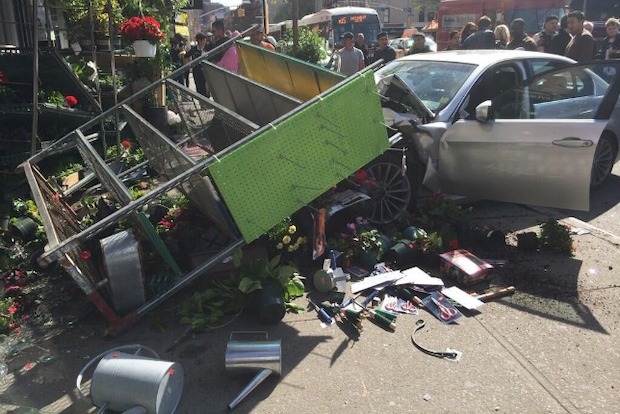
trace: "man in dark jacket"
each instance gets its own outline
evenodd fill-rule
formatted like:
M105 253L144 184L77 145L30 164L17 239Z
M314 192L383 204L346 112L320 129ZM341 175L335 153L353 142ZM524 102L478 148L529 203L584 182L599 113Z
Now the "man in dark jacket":
M580 62L592 60L594 57L596 49L596 44L592 34L583 27L585 16L581 11L573 11L568 14L568 28L573 38L566 48L565 55L566 56Z
M362 51L364 57L364 61L365 65L369 65L369 51L368 47L365 43L365 38L363 33L359 33L358 32L356 41L353 46L358 49Z
M491 19L486 16L482 16L478 21L478 30L464 40L462 44L462 49L472 50L477 49L496 49L496 41L494 33L490 28L491 24Z
M413 45L407 53L407 55L411 55L421 53L426 53L431 52L430 48L425 44L426 40L425 36L422 32L418 32L413 35Z
M395 49L389 46L388 41L389 43L387 32L382 32L377 36L377 40L379 47L375 51L373 57L373 62L383 58L384 63L386 63L396 59L396 53Z
M568 44L572 38L568 31L567 15L566 15L561 18L560 23L560 29L556 35L551 41L551 44L549 48L549 53L557 54L564 56L566 48Z
M510 29L511 41L507 44L506 49L511 50L515 50L517 49L529 51L537 51L537 46L533 39L525 33L525 22L522 18L517 18L512 21L510 25Z

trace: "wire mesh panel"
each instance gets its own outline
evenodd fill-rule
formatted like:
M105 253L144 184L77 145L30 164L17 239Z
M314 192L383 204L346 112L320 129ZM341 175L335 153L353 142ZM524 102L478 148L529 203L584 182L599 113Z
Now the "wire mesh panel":
M262 129L230 153L209 166L209 170L226 204L234 218L246 242L256 239L287 216L293 213L382 153L388 148L388 137L374 80L374 72L369 71L353 79L342 86L320 97L269 128Z
M218 67L208 62L202 62L201 66L210 90L215 101L222 105L259 125L263 126L288 113L303 103L297 99L264 86L253 81Z
M193 167L196 163L171 141L134 111L125 105L123 111L140 144L148 158L152 167L169 180L173 179ZM181 184L182 189L188 197L203 214L211 219L224 231L230 235L234 232L231 227L231 223L226 217L225 209L209 178L196 174L187 181Z
M244 42L237 42L240 71L245 76L254 81L268 86L283 93L304 101L308 101L323 92L345 79L344 75L323 68L294 58L273 52L267 49Z
M206 150L206 154L217 152L246 137L259 128L256 124L231 111L225 107L173 81L168 81L167 88L172 104L173 111L179 115L181 122L185 127L184 132L192 143L199 145Z

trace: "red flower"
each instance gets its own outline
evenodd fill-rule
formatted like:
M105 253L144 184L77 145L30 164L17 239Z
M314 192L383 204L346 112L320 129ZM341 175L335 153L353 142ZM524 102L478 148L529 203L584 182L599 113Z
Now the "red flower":
M358 184L363 184L366 180L368 176L367 172L364 170L358 170L353 176L353 180Z
M8 77L3 73L5 72L0 71L0 83L8 83L9 81Z
M164 219L161 220L160 223L162 225L165 227L169 228L172 227L172 222L164 218Z
M122 22L119 27L121 36L126 39L131 41L140 40L147 40L154 43L165 37L164 33L160 30L160 24L157 20L150 16L142 17L138 17L136 16Z
M21 329L18 327L17 326L14 330L15 335L16 334L20 334L21 333Z
M7 287L6 286L6 291L9 292L15 292L20 290L22 289L18 286L16 285L12 285Z
M65 103L68 108L71 108L77 105L78 103L78 101L76 97L71 95L65 97Z
M80 256L83 260L87 260L91 258L91 256L92 256L90 252L86 250L85 250L81 252Z
M124 140L121 142L121 146L124 148L131 148L131 142L128 140Z
M16 308L15 303L13 304L8 308L8 312L12 315L16 313L18 309Z
M459 248L459 244L457 239L453 239L449 241L448 244L451 249L455 250Z
M14 271L14 275L17 277L24 277L26 275L25 271L24 271L20 269L15 269Z

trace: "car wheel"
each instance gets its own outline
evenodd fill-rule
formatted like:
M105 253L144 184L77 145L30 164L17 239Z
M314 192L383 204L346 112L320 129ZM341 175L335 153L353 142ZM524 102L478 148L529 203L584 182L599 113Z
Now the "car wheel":
M370 193L371 198L369 202L370 206L368 220L376 224L386 224L395 221L401 214L407 210L412 196L412 187L407 174L402 174L402 164L389 160L378 160L366 168L367 174L375 180L375 186Z
M615 143L610 136L602 136L595 151L591 174L591 187L595 188L600 187L609 176L613 167L616 158L617 150Z

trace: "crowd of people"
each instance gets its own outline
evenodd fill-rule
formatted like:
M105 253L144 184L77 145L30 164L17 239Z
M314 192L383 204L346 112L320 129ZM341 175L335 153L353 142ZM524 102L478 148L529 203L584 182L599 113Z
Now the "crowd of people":
M238 31L231 31L226 29L223 20L217 20L212 23L211 32L203 33L196 33L194 37L195 41L192 45L188 45L188 39L177 33L171 40L171 48L169 56L170 61L174 67L179 68L184 65L219 47L231 39L240 35ZM239 71L238 64L237 48L232 45L209 56L208 60L216 65L235 73ZM250 42L255 45L274 51L274 46L269 42L266 39L263 27L258 26L252 34L250 38ZM206 96L210 96L204 77L203 73L199 66L195 66L192 71L196 91ZM190 72L188 71L174 79L184 86L190 86Z
M546 16L542 30L530 37L526 32L526 22L521 18L516 18L508 25L500 23L493 27L492 20L486 16L482 16L477 23L471 22L466 23L461 31L452 31L449 36L449 45L443 50L460 50L498 49L537 51L566 56L580 62L596 59L607 59L620 58L620 19L610 18L604 23L607 36L599 49L592 34L593 24L585 19L582 11L572 11L560 19L557 15ZM353 33L348 32L343 35L343 48L338 52L339 58L338 71L350 75L381 58L386 63L397 58L395 49L389 46L389 37L384 31L377 36L377 48L371 57L368 53L368 48L364 42L364 34L358 34L357 41L353 41ZM418 32L413 35L413 46L407 51L407 55L431 52L430 48L425 44L426 38L423 33Z

